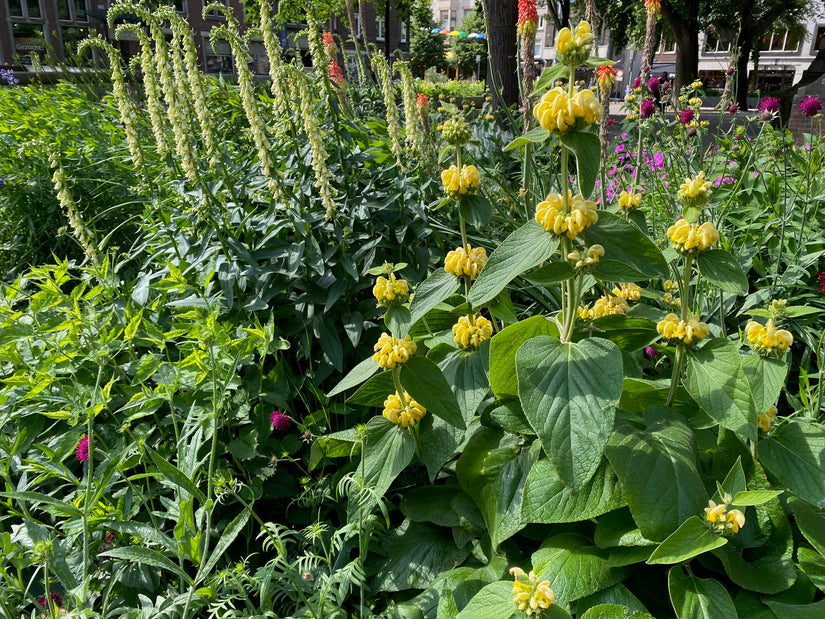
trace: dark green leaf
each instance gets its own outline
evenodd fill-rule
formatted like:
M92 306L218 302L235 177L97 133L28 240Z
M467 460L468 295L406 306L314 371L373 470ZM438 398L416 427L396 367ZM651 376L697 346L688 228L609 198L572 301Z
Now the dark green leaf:
M560 135L561 143L575 154L577 163L577 172L580 191L584 198L589 199L593 192L601 161L601 145L598 136L593 133L582 131L574 131Z
M192 585L193 581L186 572L164 555L157 551L147 548L136 546L114 548L96 555L101 558L110 558L148 565L152 567L163 569L172 573L184 580L187 584Z
M457 619L508 619L517 612L517 608L513 601L513 582L498 581L485 586L472 598L468 604L458 615Z
M808 421L794 420L781 425L768 437L759 442L759 454L760 460L767 470L795 495L813 505L825 509L825 426Z
M582 232L587 245L600 244L605 248L605 258L618 261L632 267L646 277L642 279L661 278L669 277L669 270L664 257L660 251L651 240L634 225L611 213L599 210L599 222Z
M659 335L656 328L656 323L646 318L619 314L601 317L593 321L593 326L600 330L595 332L602 338L612 341L622 350L630 352L642 349L658 339Z
M377 416L370 419L367 425L367 434L363 457L364 476L367 486L372 487L378 497L382 497L398 475L411 461L415 452L414 440L409 431L391 423L382 416Z
M788 368L783 359L767 358L753 353L742 358L742 368L750 386L754 402L756 413L763 413L777 403L781 391L786 379Z
M574 272L572 266L567 261L560 261L556 262L550 262L535 270L523 275L524 279L534 284L547 286L567 280L574 276Z
M411 322L411 312L405 307L401 306L399 307L389 308L384 315L384 320L388 330L395 338L402 338L407 335Z
M689 560L698 555L722 546L728 543L726 539L711 532L704 521L697 516L691 516L675 531L656 548L647 561L648 564L673 564Z
M675 566L668 573L668 584L670 597L678 619L736 619L738 615L732 600L722 584L713 579L700 579L690 574L685 574L681 566Z
M492 216L492 207L489 201L480 194L461 196L459 210L462 217L475 228L482 229L490 223Z
M776 618L777 619L821 619L825 614L825 600L821 600L817 602L805 605L787 604L778 601L770 600L764 600Z
M748 294L748 281L740 265L730 253L722 249L710 249L699 253L697 262L700 274L710 282L727 292L739 295Z
M466 428L465 422L453 392L443 373L433 361L424 357L413 357L401 366L400 377L401 385L410 396L425 408L427 412L438 416L457 428L462 429Z
M327 395L327 397L332 397L364 382L380 369L380 365L370 356L354 367Z
M550 135L548 131L541 127L537 127L516 138L501 149L505 152L518 148L531 143L543 143Z
M531 93L530 97L540 96L544 90L551 88L558 79L569 78L570 70L564 63L558 63L547 67L543 70L536 83L533 93Z
M520 347L516 355L519 398L526 416L539 437L559 477L573 492L578 492L591 477L598 466L613 425L615 410L622 392L622 364L620 350L611 342L598 338L589 338L577 343L563 343L553 338L542 336L531 339Z
M516 397L518 393L515 360L516 353L523 343L532 338L541 335L558 337L558 330L555 324L543 316L534 316L507 327L491 338L489 368L491 389L496 398Z
M416 287L415 294L410 306L411 320L413 324L417 322L432 309L455 293L460 287L460 279L449 273L443 267L437 269L423 282Z
M347 399L347 403L373 407L376 406L382 406L387 397L396 391L391 371L385 370L373 376L364 384L351 396Z
M158 477L171 483L190 495L196 497L202 504L206 502L206 496L195 484L190 478L186 476L183 472L147 446L145 448L158 470Z
M536 221L529 221L509 235L491 254L487 263L470 289L469 300L473 307L479 307L498 295L511 281L524 272L549 258L558 245L558 238L544 230Z

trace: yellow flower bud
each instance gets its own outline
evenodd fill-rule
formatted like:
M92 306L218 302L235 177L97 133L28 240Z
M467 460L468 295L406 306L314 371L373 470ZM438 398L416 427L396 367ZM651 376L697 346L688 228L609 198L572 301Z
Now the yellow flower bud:
M565 235L572 240L583 230L598 222L598 216L595 203L584 199L582 195L573 196L568 191L569 212L564 212L562 195L554 193L548 194L547 198L536 206L535 220L543 226L545 230L558 236Z
M409 290L408 283L403 280L397 280L394 273L390 273L389 279L382 276L378 277L373 288L373 294L378 302L378 306L382 306L391 307L400 305L409 300Z
M745 327L746 337L753 351L762 356L781 356L793 344L793 336L789 331L782 329L776 329L774 318L770 318L764 326L754 321L750 321Z
M719 234L711 222L706 222L700 225L695 223L691 224L684 219L680 219L672 226L667 230L667 235L675 250L686 255L705 251L718 242L719 238Z
M447 255L445 259L445 270L457 277L468 276L471 280L475 280L487 261L488 257L484 248L473 248L468 244L466 249L461 247L451 251Z
M399 365L404 363L415 353L417 346L408 335L399 340L388 333L383 333L374 347L375 353L372 359L376 362L383 368L392 369Z
M484 317L468 315L459 317L457 323L453 326L452 331L454 335L454 340L459 347L466 350L476 350L486 340L492 336L492 323Z

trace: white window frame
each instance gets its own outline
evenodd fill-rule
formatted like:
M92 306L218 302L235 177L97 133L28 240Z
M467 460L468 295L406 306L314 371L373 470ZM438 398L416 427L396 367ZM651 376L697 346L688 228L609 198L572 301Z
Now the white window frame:
M384 17L376 17L376 41L385 41L386 35L386 21Z

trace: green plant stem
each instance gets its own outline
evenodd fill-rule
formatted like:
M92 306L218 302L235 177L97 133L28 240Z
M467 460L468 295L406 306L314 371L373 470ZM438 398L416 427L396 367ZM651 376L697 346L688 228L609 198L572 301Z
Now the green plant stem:
M399 397L400 402L403 408L407 408L407 401L405 396L405 392L401 384L400 379L400 369L397 365L396 367L391 369L393 381L394 386Z
M94 397L92 405L88 410L86 425L87 436L89 448L88 465L86 473L86 484L84 501L83 522L83 565L82 576L83 580L82 597L82 604L86 605L87 600L88 582L89 548L89 538L88 521L94 473L94 445L92 436L93 412L97 402L97 395L99 391L103 367L100 359L98 357L98 371L94 391Z
M681 373L681 370L683 362L685 345L681 342L677 347L672 371L670 387L667 395L666 406L671 406L677 389Z

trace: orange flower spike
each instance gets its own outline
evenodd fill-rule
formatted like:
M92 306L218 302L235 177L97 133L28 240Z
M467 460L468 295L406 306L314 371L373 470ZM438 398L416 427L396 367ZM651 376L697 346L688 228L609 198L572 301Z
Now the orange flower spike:
M599 85L603 88L610 88L613 84L617 75L617 70L609 65L600 65L597 71L597 80Z
M537 30L539 18L538 17L536 0L519 0L518 5L517 31L519 35L523 37L528 36L534 36Z

